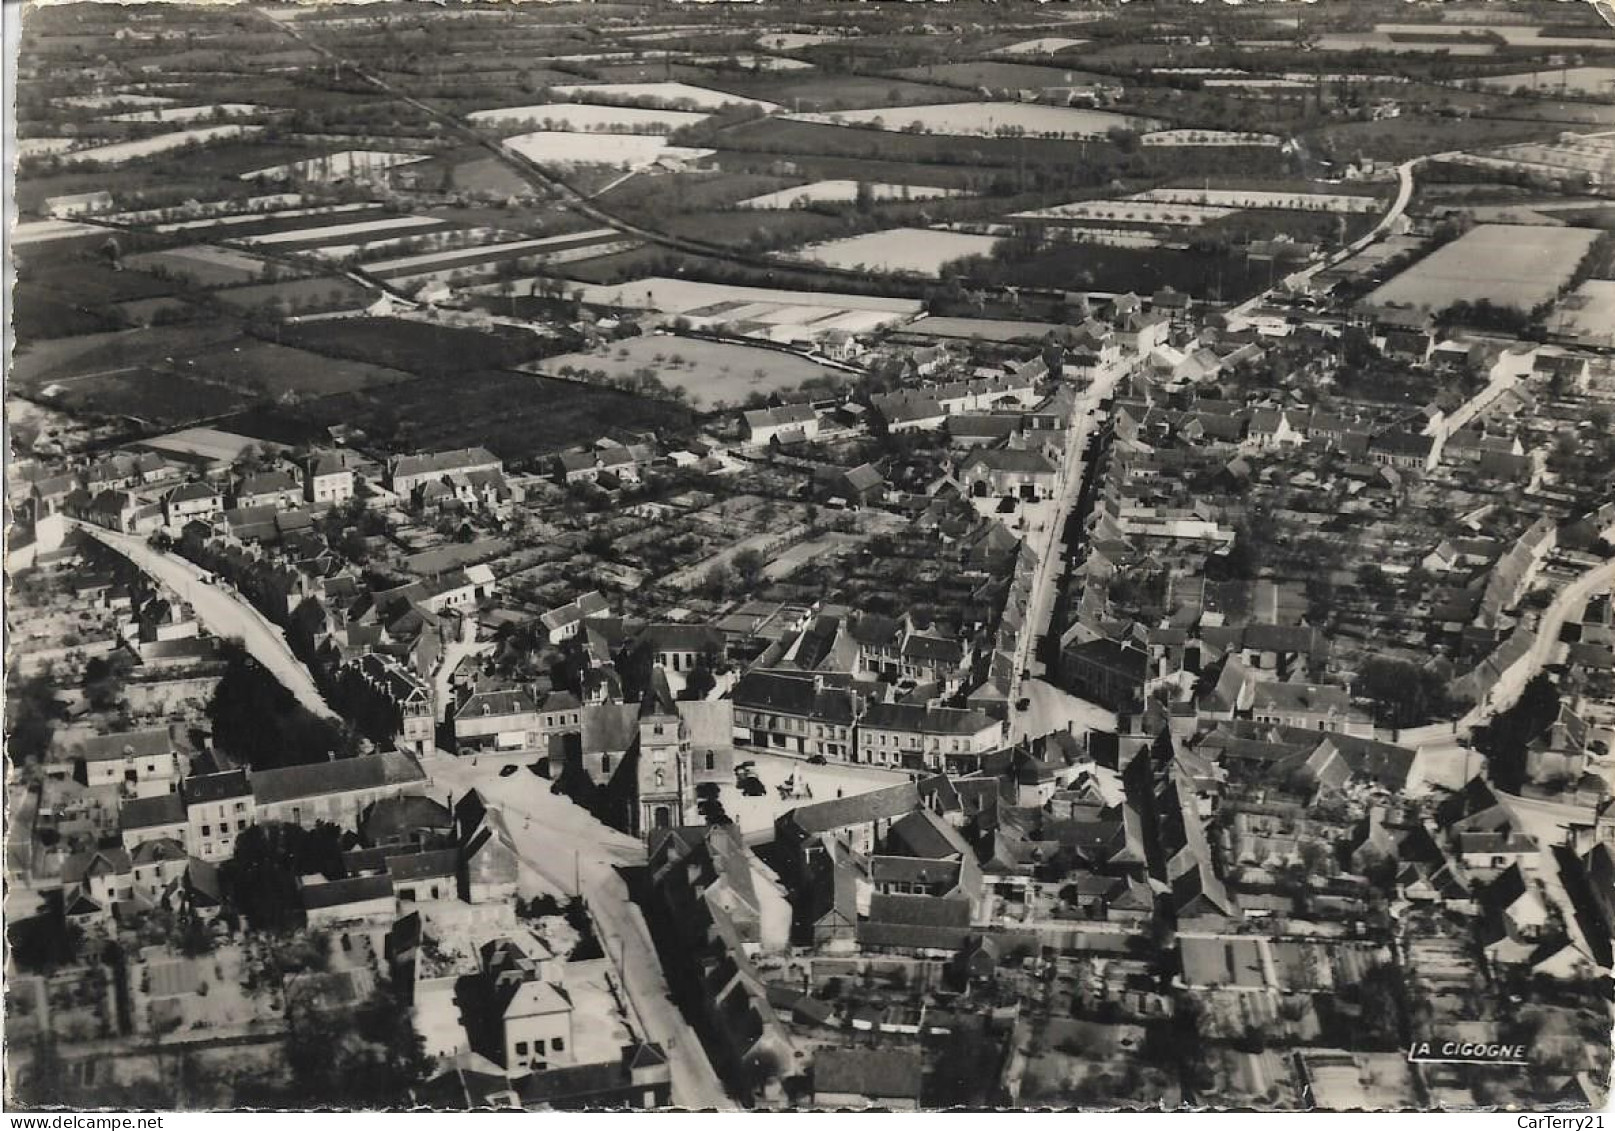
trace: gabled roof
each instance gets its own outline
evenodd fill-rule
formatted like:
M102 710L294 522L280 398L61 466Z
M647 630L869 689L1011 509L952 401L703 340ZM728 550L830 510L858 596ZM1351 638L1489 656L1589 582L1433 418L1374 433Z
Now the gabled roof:
M335 794L368 790L393 785L408 785L426 781L425 772L410 754L394 750L372 755L255 772L252 776L252 791L259 804L268 804Z
M179 793L167 793L144 798L131 799L124 802L119 810L119 829L125 831L136 831L142 829L185 824L186 818L185 804Z
M391 899L393 895L392 884L388 876L361 876L305 885L301 890L302 903L306 910L324 909L365 903L380 899Z
M246 771L238 769L216 773L185 778L180 787L180 793L186 805L206 804L234 798L251 796L253 791Z
M80 740L74 753L88 762L115 761L130 757L157 757L175 752L174 739L167 728L150 728L141 730L93 736Z
M803 833L812 834L899 817L919 806L919 794L914 782L906 782L851 797L834 799L796 808L783 815L780 820L790 822Z

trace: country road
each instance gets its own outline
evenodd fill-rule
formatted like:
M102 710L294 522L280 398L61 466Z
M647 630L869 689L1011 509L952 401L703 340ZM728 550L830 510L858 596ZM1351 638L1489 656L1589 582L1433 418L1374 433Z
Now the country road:
M550 792L550 781L521 770L509 777L499 777L497 760L478 765L475 759L445 757L433 759L427 767L434 784L460 796L473 787L502 812L521 860L557 892L582 894L601 932L601 943L626 987L630 1004L647 1038L661 1044L672 1062L672 1103L690 1109L738 1110L727 1094L696 1035L671 998L648 927L617 868L644 866L647 851L643 842L601 824L575 803Z
M207 572L176 555L155 550L142 539L69 518L68 525L83 531L129 560L154 579L167 586L192 606L201 624L215 637L240 639L249 654L261 664L309 710L322 717L336 719L339 715L325 702L308 670L289 648L282 631L248 603L245 598L221 584L205 584L200 579Z

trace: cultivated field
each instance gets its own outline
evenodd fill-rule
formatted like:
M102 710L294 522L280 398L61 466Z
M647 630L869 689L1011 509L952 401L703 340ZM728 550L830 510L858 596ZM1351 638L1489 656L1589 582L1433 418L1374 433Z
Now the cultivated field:
M1608 346L1615 345L1615 281L1595 279L1585 282L1562 300L1548 321L1552 333L1576 339L1588 344Z
M691 108L707 111L716 110L726 105L741 104L752 105L764 110L772 110L777 107L771 102L735 95L722 91L679 82L648 82L644 83L609 83L556 86L551 89L564 96L599 103L630 102L637 104L649 103L674 109Z
M237 242L250 246L266 246L292 244L333 242L345 237L376 232L396 232L406 230L421 230L447 226L444 221L432 216L395 216L381 219L282 231L249 236L237 237Z
M1238 209L1209 205L1136 200L1115 200L1111 201L1085 201L1012 214L1012 218L1053 223L1084 224L1090 222L1110 224L1127 223L1155 226L1194 227L1237 214Z
M563 166L604 165L628 169L642 167L662 159L683 160L703 156L711 151L672 146L661 136L625 134L599 134L559 131L537 131L506 139L502 142L506 147L540 164Z
M1046 36L1014 43L997 49L994 53L999 55L1020 56L1031 56L1052 55L1085 44L1088 40L1054 36Z
M219 140L240 138L261 133L262 126L220 125L161 134L133 141L122 142L75 151L68 155L71 161L107 165L118 165L195 145L200 145Z
M1366 296L1367 306L1399 306L1438 311L1458 302L1487 301L1528 311L1553 298L1559 286L1569 279L1600 233L1594 230L1510 225L1482 225L1441 248Z
M477 111L467 116L467 120L476 125L509 126L531 126L546 130L643 134L662 134L699 123L709 115L697 112L577 103L547 103L535 105Z
M684 389L690 404L705 409L720 403L739 404L755 393L767 394L795 387L812 378L844 376L831 369L792 353L691 338L651 335L600 346L591 352L561 355L529 366L533 371L553 376L570 369L605 373L610 380L629 378L640 369L652 369L664 385Z
M209 105L189 106L169 106L126 112L108 116L106 121L131 122L182 123L223 118L247 116L261 112L264 108L256 105L241 103L222 103Z
M881 272L937 275L946 263L966 256L990 254L997 241L997 237L911 228L896 228L807 246L792 253L794 258L845 269L864 269Z
M242 180L303 180L324 184L371 176L383 170L425 160L426 156L419 154L363 150L346 150L319 157L270 167L241 174Z
M738 202L735 207L744 209L773 210L787 209L813 203L847 203L857 199L860 182L852 180L825 180L765 194ZM931 186L861 182L871 199L878 201L898 201L923 200L962 195L961 191Z
M152 270L187 279L200 287L223 286L258 281L268 266L264 260L244 252L204 245L197 245L157 252L143 253L127 257L124 262L127 267L137 270Z
M964 102L906 107L891 107L798 116L799 120L850 125L873 125L888 131L908 131L947 136L984 137L1021 135L1044 138L1078 138L1103 136L1111 129L1148 130L1159 124L1149 120L1110 112L1068 107L1018 103L982 102Z
M1513 92L1517 87L1548 93L1563 91L1576 94L1615 97L1615 67L1583 66L1500 75L1486 76L1479 80L1485 87Z
M1354 213L1367 213L1379 210L1380 202L1373 196L1339 194L1230 189L1161 188L1137 194L1130 199L1141 201L1155 201L1173 204L1193 204L1232 208Z

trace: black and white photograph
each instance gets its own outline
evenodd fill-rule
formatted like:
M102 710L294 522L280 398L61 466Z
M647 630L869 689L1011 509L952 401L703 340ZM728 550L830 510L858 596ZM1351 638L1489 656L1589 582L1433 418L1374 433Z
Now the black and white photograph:
M1469 1113L1510 1128L1598 1131L1609 1103L1615 973L1615 3L1586 0L371 0L5 2L3 1111L142 1114L137 1131L200 1113L391 1112L885 1113Z

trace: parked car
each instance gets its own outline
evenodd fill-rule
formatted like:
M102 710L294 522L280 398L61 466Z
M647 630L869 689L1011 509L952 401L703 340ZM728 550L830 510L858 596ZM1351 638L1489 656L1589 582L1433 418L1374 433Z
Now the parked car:
M517 772L518 767L513 764L508 764L500 768L498 776L503 777L511 776Z
M828 762L825 756L816 754L808 758L808 763L815 765L824 765Z
M753 776L743 779L740 787L743 795L749 797L766 796L767 789L760 779Z

